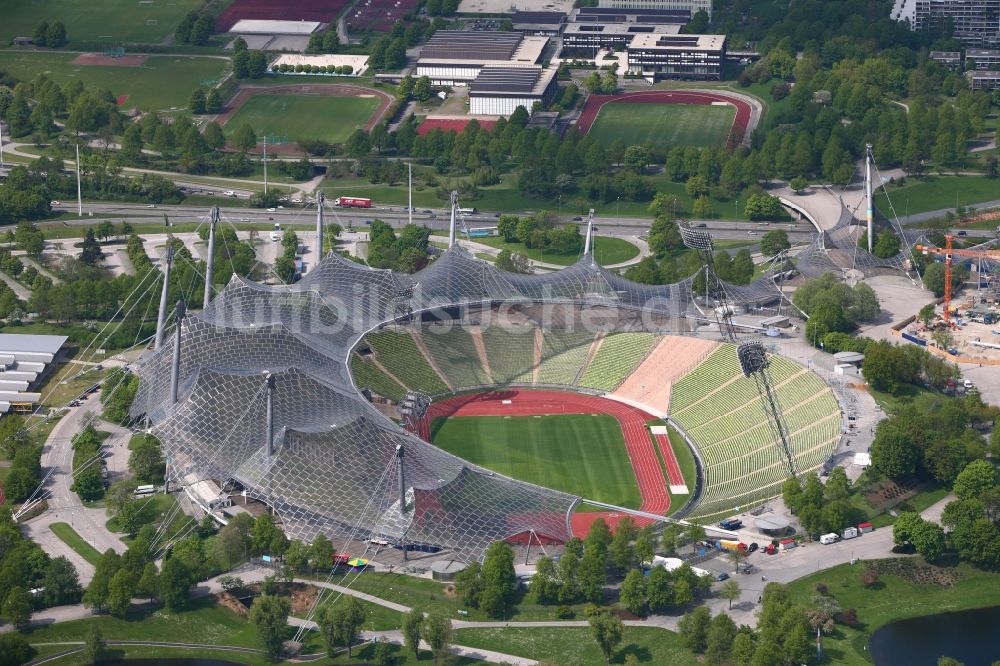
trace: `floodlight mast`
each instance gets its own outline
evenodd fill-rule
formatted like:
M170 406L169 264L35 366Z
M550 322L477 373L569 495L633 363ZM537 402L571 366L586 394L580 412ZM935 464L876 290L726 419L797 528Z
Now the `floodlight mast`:
M685 246L698 252L704 262L705 280L705 306L709 308L709 297L710 289L714 287L716 304L715 317L719 327L720 334L726 341L734 342L738 339L732 321L733 310L728 304L722 283L714 269L714 248L711 236L708 232L691 229L688 224L678 222L678 228L683 242Z
M797 467L784 417L774 389L769 370L769 360L763 344L757 340L742 342L736 350L741 369L745 377L754 379L772 433L781 449L783 458L791 477L797 477Z
M317 266L323 256L324 240L324 215L325 195L321 190L317 190L316 197L317 214L316 221L316 255L314 260Z
M160 301L155 339L154 349L158 350L162 347L163 343L167 309L167 302L169 287L170 274L174 253L174 249L172 245L168 245L165 260L165 267Z
M456 233L458 202L458 195L457 191L452 191L450 197L450 204L451 208L450 213L449 243L449 247L456 245Z
M270 372L265 370L264 375L266 383L265 420L265 485L267 496L267 504L270 511L271 503L271 471L274 448L273 407L273 397L275 386L275 376Z
M872 183L872 143L866 144L866 160L865 181L866 203L867 241L867 248L869 253L873 253L873 206Z

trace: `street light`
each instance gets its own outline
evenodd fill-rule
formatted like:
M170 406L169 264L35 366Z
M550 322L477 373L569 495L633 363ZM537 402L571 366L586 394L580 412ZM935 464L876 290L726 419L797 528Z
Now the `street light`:
M620 195L619 195L616 200L616 218L620 218Z

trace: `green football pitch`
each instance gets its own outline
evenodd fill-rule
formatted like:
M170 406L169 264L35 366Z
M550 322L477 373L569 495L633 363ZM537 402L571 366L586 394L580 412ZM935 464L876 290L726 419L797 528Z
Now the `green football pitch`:
M640 508L641 497L626 449L620 425L612 416L603 415L562 415L505 417L501 416L438 418L432 425L432 440L435 445L468 461L510 477L595 500L630 508Z
M79 54L19 51L0 52L0 70L5 70L18 79L29 81L42 73L61 86L77 79L81 80L88 89L109 89L115 97L126 96L123 108L138 108L142 110L168 111L172 109L185 107L193 89L207 81L220 80L227 65L226 61L218 58L163 55L151 56L139 67L76 65L71 63Z
M67 36L70 41L103 41L113 44L124 42L159 42L173 33L185 14L202 6L204 0L4 0L0 5L0 38L5 43L18 36L32 37L37 25L43 20L49 22L62 21L67 29Z
M244 123L248 123L258 136L284 136L290 144L306 138L338 143L344 142L354 130L364 126L378 107L378 100L373 97L352 97L273 95L256 95L248 100L227 122L225 128L227 133L233 132Z
M589 134L607 147L620 138L627 145L650 145L658 149L668 149L678 145L703 147L723 145L729 135L735 116L735 108L731 106L624 103L608 103L601 108Z

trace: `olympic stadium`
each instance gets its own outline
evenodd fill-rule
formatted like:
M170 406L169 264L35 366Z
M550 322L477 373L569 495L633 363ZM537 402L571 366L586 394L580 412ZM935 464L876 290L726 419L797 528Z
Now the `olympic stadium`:
M711 317L719 297L695 294L697 276L664 287L632 283L598 265L588 250L576 264L551 274L508 274L453 243L413 276L372 269L331 252L296 285L268 286L236 277L199 313L182 316L166 341L139 363L140 386L132 416L145 416L164 446L171 482L223 496L244 497L270 507L290 537L309 541L317 534L416 549L449 549L464 559L476 558L494 540L560 542L582 532L596 513L583 514L584 506L649 520L663 516L674 497L673 515L705 519L776 497L789 474L819 469L831 456L842 434L842 414L833 391L813 372L786 357L768 354L772 395L783 416L784 436L769 421L764 392L743 369L734 344L721 341L723 325ZM427 441L434 419L471 414L503 418L556 413L607 414L619 422L640 499L638 507L603 504L570 490L544 486L470 462ZM775 281L788 265L776 265L750 286L719 285L732 307L751 307L779 299ZM796 256L795 269L809 276L832 267L823 234ZM691 451L698 467L692 488L678 474L674 451ZM528 461L526 465L561 465L570 478L587 460Z

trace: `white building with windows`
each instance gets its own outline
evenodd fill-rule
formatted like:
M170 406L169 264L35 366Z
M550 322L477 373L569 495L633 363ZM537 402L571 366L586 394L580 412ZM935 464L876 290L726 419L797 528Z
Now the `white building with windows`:
M482 68L469 89L470 115L509 116L519 107L523 107L530 113L536 103L547 105L557 90L555 68L543 69L539 67L504 67L488 66Z
M1000 46L1000 0L896 0L889 16L894 20L907 22L912 30L919 31L949 24L953 27L953 36L969 47L991 47Z
M526 35L520 32L469 31L452 31L442 30L436 32L422 49L418 60L415 74L416 78L428 76L435 85L461 85L470 83L476 79L481 69L488 66L514 68L521 67L536 68L550 39L543 35Z

